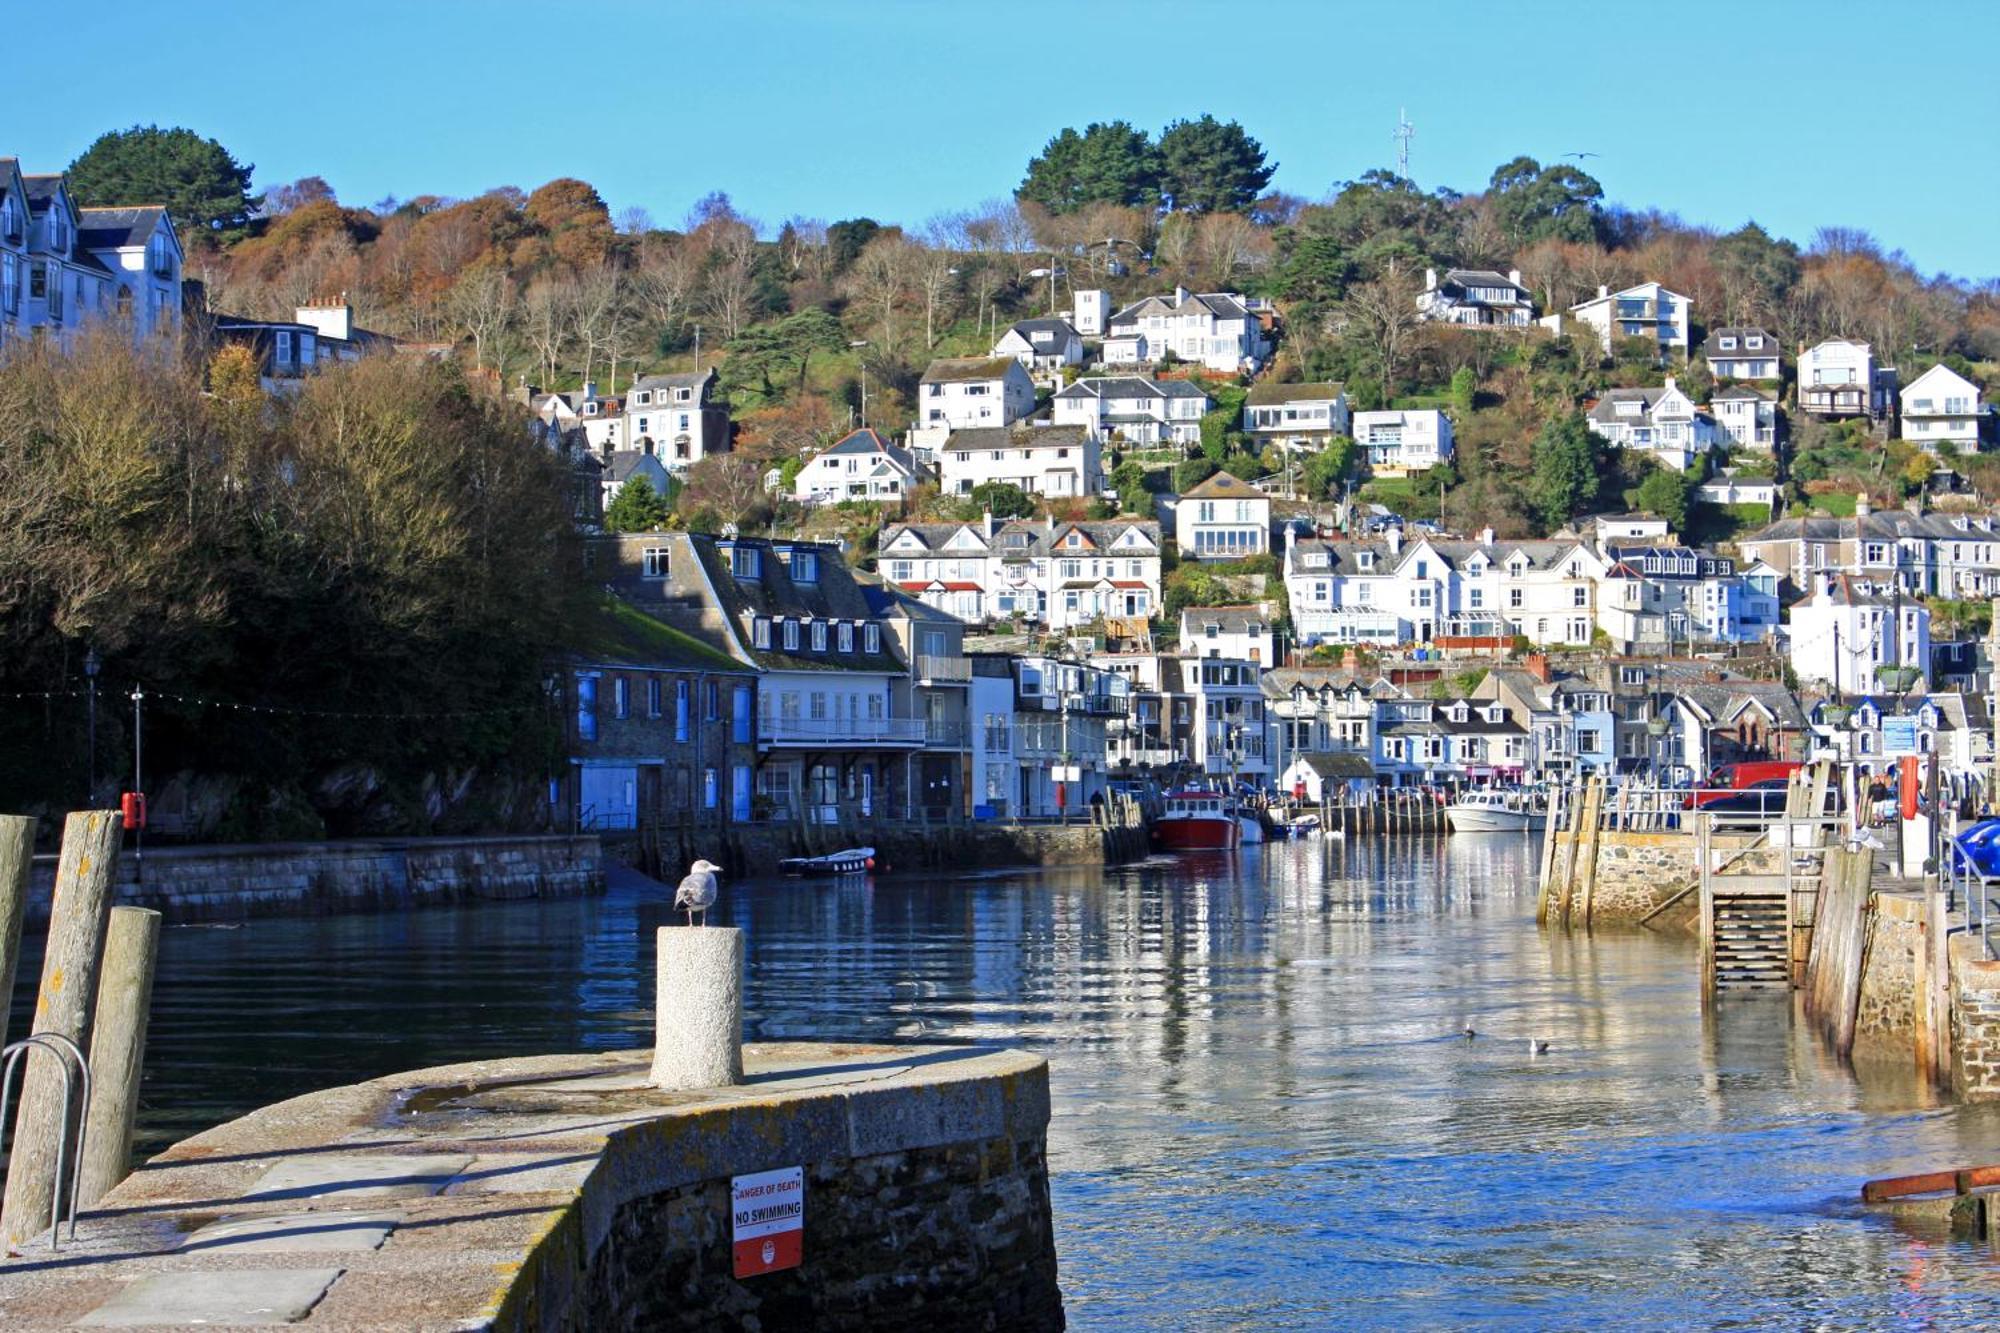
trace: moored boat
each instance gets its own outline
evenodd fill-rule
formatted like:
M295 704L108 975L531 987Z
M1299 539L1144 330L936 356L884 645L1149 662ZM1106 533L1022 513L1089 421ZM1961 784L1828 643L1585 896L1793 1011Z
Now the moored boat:
M858 847L814 857L795 857L782 859L777 866L781 873L797 876L820 877L866 873L874 868L875 850L871 847Z
M1446 806L1446 814L1452 831L1463 833L1490 832L1525 832L1543 830L1547 813L1523 792L1483 789L1465 792Z
M1230 850L1239 846L1242 838L1241 824L1220 793L1196 790L1167 793L1163 800L1163 811L1151 826L1154 843L1165 850Z

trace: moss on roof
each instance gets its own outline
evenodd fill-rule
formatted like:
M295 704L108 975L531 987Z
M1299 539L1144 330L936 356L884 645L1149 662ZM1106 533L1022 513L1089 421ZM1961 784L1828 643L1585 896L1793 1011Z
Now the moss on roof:
M588 660L642 667L683 668L748 672L752 669L720 649L644 613L618 597L607 595L584 621L573 649L575 655Z

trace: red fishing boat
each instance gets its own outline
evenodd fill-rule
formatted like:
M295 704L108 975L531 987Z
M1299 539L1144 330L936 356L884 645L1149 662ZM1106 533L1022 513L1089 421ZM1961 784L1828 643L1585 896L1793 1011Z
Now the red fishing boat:
M1163 811L1153 824L1152 835L1154 842L1163 850L1230 850L1238 847L1241 837L1241 826L1222 793L1196 790L1167 793L1163 800Z

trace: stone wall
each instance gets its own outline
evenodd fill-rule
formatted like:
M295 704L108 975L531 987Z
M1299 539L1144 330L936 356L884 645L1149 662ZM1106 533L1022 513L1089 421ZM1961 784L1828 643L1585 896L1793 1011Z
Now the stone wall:
M1851 1055L1858 1060L1874 1059L1889 1062L1910 1062L1915 1056L1914 1038L1919 1026L1921 956L1925 943L1919 899L1877 892L1871 898L1860 975Z
M1976 936L1954 936L1951 965L1952 1001L1951 1064L1953 1087L1959 1099L1967 1101L2000 1101L2000 961L1984 959Z
M299 843L156 847L139 856L129 849L119 859L117 902L160 910L169 922L240 919L274 915L309 915L488 899L577 896L602 891L605 884L600 843L595 835L577 836L394 839ZM37 857L28 911L31 920L46 920L57 858Z

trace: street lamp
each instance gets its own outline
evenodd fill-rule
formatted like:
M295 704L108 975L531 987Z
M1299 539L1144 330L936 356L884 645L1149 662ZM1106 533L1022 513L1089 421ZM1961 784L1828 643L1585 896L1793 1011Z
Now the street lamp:
M95 808L97 788L95 761L96 753L96 724L97 678L101 670L101 659L94 647L88 648L82 665L87 682L87 785L86 808Z
M1052 317L1056 311L1056 282L1059 277L1067 276L1067 269L1055 266L1045 268L1036 268L1028 271L1028 276L1034 278L1048 277L1049 283L1049 312Z

